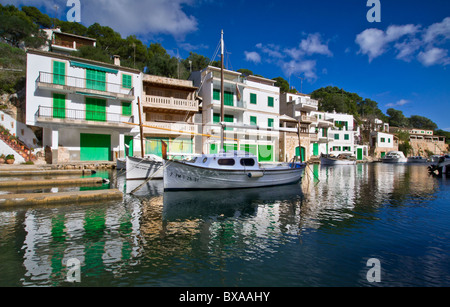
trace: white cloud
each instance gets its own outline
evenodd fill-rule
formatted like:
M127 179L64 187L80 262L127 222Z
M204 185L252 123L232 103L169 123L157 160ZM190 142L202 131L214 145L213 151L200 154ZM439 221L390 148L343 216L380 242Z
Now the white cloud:
M446 65L450 64L450 58L446 55L448 55L448 50L443 49L434 47L424 52L420 52L418 56L418 60L425 66L433 66L431 65L441 64Z
M389 26L386 32L375 28L367 29L357 35L355 42L360 46L360 53L368 55L369 59L369 62L385 53L390 43L396 41L402 37L406 35L414 35L418 30L420 26L408 25L400 26L392 25L394 26ZM404 45L402 49L406 49Z
M396 59L409 62L416 58L423 66L441 65L445 66L450 64L449 50L443 45L450 40L450 17L446 17L442 22L435 23L424 29L419 25L412 25L412 24L400 26L395 25L388 27L386 31L373 28L365 30L356 36L355 42L360 46L359 53L367 55L369 59L369 62L387 52L392 46L396 53Z
M261 56L256 52L249 52L245 51L245 57L247 61L250 61L255 63L256 64L260 63L261 61Z
M403 99L400 100L395 103L391 103L385 105L388 107L393 107L402 106L406 104L410 103L410 101Z
M302 51L309 55L315 54L319 54L323 55L332 56L332 54L328 47L328 45L321 42L321 38L320 34L316 33L314 34L309 34L307 38L302 40L300 44L300 47Z
M427 28L424 34L424 42L429 43L437 42L435 41L440 38L446 40L450 39L450 17L446 17L442 22L433 24L431 26Z
M179 40L183 40L187 34L194 32L198 29L198 22L194 16L189 16L183 11L183 6L188 5L192 5L196 0L146 0L142 1L128 0L101 0L91 1L81 0L81 23L88 26L96 22L104 26L108 26L118 32L124 37L131 35L166 34L171 35ZM8 3L16 5L26 5L40 7L46 7L49 12L54 12L54 5L58 5L58 18L66 21L66 15L69 8L66 0L56 0L52 1L40 0L9 0Z

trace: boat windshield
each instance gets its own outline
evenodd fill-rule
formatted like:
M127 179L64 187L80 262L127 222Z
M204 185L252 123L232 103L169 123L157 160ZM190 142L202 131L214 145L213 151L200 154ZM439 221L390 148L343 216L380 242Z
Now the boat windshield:
M235 160L233 159L219 159L218 162L219 165L226 166L234 166L235 164Z

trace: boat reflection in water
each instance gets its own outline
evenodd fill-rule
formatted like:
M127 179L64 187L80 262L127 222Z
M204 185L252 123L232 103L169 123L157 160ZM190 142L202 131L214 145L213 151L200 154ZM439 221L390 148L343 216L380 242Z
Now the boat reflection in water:
M163 220L169 221L194 219L214 217L238 217L242 215L257 216L258 206L282 201L285 202L294 201L296 202L303 197L300 184L292 184L273 187L245 189L227 190L195 191L168 191L164 192Z

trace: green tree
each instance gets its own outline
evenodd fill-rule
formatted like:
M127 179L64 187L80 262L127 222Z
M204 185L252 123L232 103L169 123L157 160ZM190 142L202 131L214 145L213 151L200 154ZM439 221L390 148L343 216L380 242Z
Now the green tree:
M178 60L170 56L167 52L162 46L161 44L157 43L151 43L148 49L148 59L146 73L154 75L169 77L173 78L177 78L178 74Z
M209 66L210 60L210 59L202 55L192 52L190 52L189 56L185 59L181 61L182 64L187 71L199 71L204 69Z
M271 79L276 81L275 86L280 87L280 91L283 93L297 93L297 91L293 89L290 89L290 87L288 81L281 77L276 77L276 78Z
M389 125L395 127L407 127L409 124L408 120L404 115L402 111L396 110L392 108L391 108L387 110Z
M422 116L414 115L409 118L409 125L413 128L430 130L434 130L438 128L437 124L434 123L434 122L427 118Z
M112 60L110 55L106 52L100 48L91 46L83 46L78 49L78 51L73 52L73 55L79 57L83 58L102 62L112 64Z
M360 96L355 93L346 92L342 89L335 87L327 86L327 87L318 89L311 94L311 98L319 100L319 110L327 112L331 112L346 113L358 116L358 104L363 100Z
M28 6L24 6L23 5L22 10L31 20L41 28L51 28L52 26L52 19L46 14L41 13L36 7Z

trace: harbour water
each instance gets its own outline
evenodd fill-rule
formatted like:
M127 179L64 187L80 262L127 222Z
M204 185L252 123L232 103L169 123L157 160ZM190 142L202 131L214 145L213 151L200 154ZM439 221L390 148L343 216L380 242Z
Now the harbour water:
M425 165L389 165L376 163L351 166L322 167L318 165L309 165L300 184L261 189L200 192L163 192L162 181L153 181L146 184L134 195L125 194L143 182L126 182L124 177L113 170L99 174L111 180L101 188L117 188L125 193L123 200L108 203L76 204L0 209L0 286L83 286L244 287L394 286L450 286L450 179L429 176ZM79 281L69 282L73 267L67 265L75 259L79 264ZM378 269L379 282L369 280L374 268ZM377 259L379 268L368 265L368 259Z

